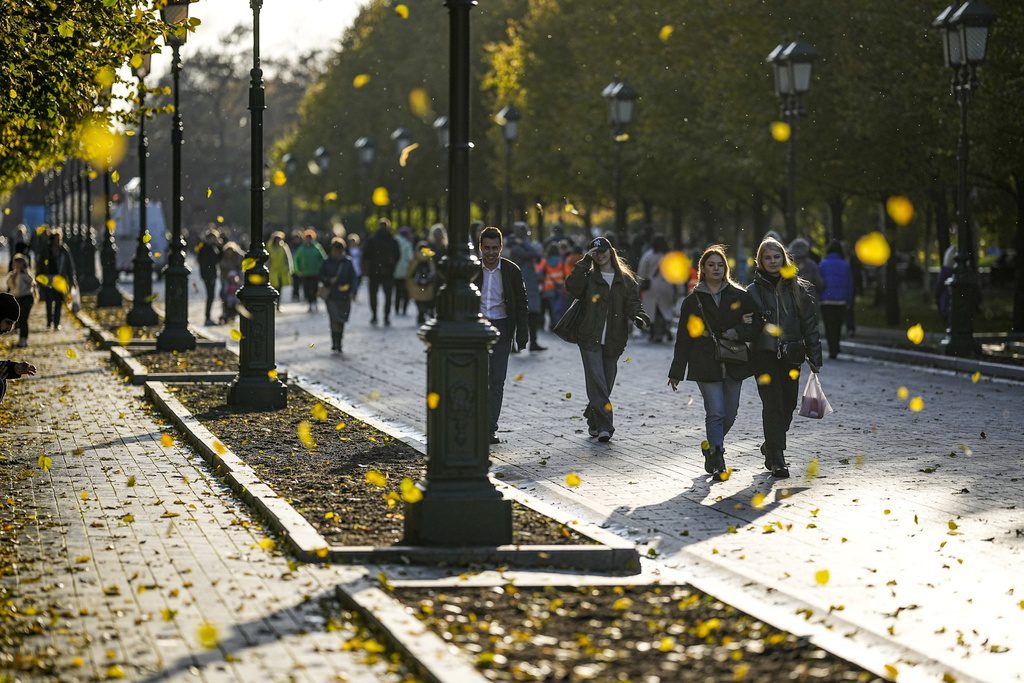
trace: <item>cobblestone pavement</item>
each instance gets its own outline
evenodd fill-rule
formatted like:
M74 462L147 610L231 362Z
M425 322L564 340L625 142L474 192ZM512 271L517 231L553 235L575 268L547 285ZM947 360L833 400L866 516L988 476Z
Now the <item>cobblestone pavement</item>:
M820 377L836 413L819 422L796 417L788 453L794 476L786 482L772 482L759 458L760 406L753 381L745 383L740 416L727 444L732 479L712 486L703 471L698 445L703 436L703 409L695 384L684 383L675 395L665 385L672 349L634 338L621 360L615 393L617 435L607 446L588 439L580 415L586 399L577 349L545 334L546 353L522 353L511 358L500 435L504 442L491 450L496 470L510 482L585 520L599 522L650 547L659 567L735 578L746 590L782 607L804 605L801 617L848 636L860 633L907 647L938 666L989 681L1024 681L1024 473L1022 469L1024 386L902 366L844 359L827 363ZM330 355L325 312L311 313L288 297L277 322L278 363L363 407L368 413L422 433L425 428L425 348L415 335L415 316L394 318L392 328L369 326L365 292L361 292L345 337L345 357ZM896 394L901 385L924 400L924 410L914 413ZM568 472L578 472L583 485L571 490L563 481ZM758 492L767 496L759 510L751 503Z
M95 680L121 677L130 680L277 681L395 681L382 664L365 664L362 653L341 649L352 632L348 625L327 633L315 601L355 570L290 564L286 556L270 548L266 532L217 480L198 455L182 444L161 440L172 431L145 407L141 389L122 384L104 360L109 355L86 344L84 330L69 319L61 332L43 332L37 316L29 349L10 349L11 338L3 338L4 357L32 360L39 368L39 377L12 382L4 406L13 410L13 422L0 433L0 516L5 556L14 560L0 574L8 599L0 618L28 621L37 633L0 661L0 680L15 654L24 665L52 663L53 671L9 671L20 680Z

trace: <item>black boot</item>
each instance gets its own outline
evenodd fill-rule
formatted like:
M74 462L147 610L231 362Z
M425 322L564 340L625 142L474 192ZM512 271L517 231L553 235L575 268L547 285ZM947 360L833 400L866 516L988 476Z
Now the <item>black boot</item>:
M765 458L765 468L772 472L773 477L780 479L789 478L790 474L784 456L784 451L777 449L769 449L762 443L761 452Z
M704 457L704 469L709 474L713 474L715 471L715 463L714 454L709 441L705 440L701 442L701 450Z
M725 476L726 466L724 456L725 451L723 447L718 446L713 449L711 456L713 463L713 470L712 474L714 479L721 481L724 481L728 478Z

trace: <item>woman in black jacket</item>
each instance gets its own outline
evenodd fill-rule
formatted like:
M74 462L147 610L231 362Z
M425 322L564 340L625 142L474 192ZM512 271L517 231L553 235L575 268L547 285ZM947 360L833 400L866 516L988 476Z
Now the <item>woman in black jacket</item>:
M328 314L332 339L332 353L342 354L343 331L350 315L352 298L358 282L354 265L347 252L345 240L336 236L331 241L329 258L322 262L319 272L318 279L320 285L328 288L325 303Z
M724 439L733 425L738 410L742 381L753 373L748 355L747 361L720 360L716 351L717 339L735 342L745 342L752 332L751 325L756 306L743 288L731 280L730 271L724 246L714 245L705 250L698 261L698 283L682 304L673 360L669 372L668 384L674 392L683 378L696 382L704 401L707 438L701 444L705 470L717 479L722 479L726 468L724 457Z
M765 467L777 478L789 478L789 470L784 455L786 439L798 398L800 366L806 359L813 373L819 372L822 362L817 306L812 296L810 283L797 276L797 269L783 245L769 236L759 246L755 261L754 280L748 290L759 310L757 333L752 336L754 371L758 378L758 390L762 403L762 418L764 437L761 451L765 458Z

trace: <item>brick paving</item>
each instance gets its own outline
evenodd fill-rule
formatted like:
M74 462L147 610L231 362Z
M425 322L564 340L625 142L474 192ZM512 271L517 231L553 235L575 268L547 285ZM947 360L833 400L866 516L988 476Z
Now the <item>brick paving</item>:
M634 338L622 359L615 393L617 433L608 446L588 439L580 416L586 397L577 350L546 334L547 353L512 356L500 435L506 442L492 449L495 468L509 482L582 519L597 522L653 549L658 568L734 579L735 585L780 609L806 604L805 618L850 637L857 632L916 650L938 667L986 680L1024 681L1024 479L1022 468L1024 386L897 365L842 359L826 364L821 380L837 413L819 422L796 417L788 451L794 478L775 484L760 465L760 404L752 380L745 384L739 419L728 441L727 462L734 468L730 481L709 485L697 446L703 437L703 412L696 386L686 382L675 395L664 385L672 349ZM325 313L306 314L305 305L286 303L278 321L278 361L292 372L311 379L376 416L421 432L425 429L425 348L415 335L414 317L393 319L393 328L369 327L365 293L361 293L346 333L344 358L330 355ZM924 410L914 414L896 394L901 385L924 400ZM580 473L582 486L570 490L563 481L569 471ZM766 494L765 505L755 510L751 501L757 492ZM818 464L817 477L803 476L814 458ZM819 586L816 573L827 568L829 581Z
M166 446L161 439L169 430L142 400L142 389L123 384L106 362L107 355L86 344L84 330L68 319L60 332L44 332L36 315L29 349L9 349L14 339L3 338L4 357L31 360L39 369L39 377L12 382L4 406L15 409L15 420L0 436L0 521L13 565L3 567L0 579L22 619L38 619L39 633L26 641L17 654L53 661L56 673L10 672L19 679L93 680L123 677L128 680L279 681L397 681L382 663L367 663L366 654L342 649L343 642L354 634L349 624L327 633L315 601L358 570L293 564L278 551L261 546L268 533L224 488L198 455L178 441ZM216 646L202 644L202 625L211 624ZM53 461L48 473L41 469L38 458L43 454Z

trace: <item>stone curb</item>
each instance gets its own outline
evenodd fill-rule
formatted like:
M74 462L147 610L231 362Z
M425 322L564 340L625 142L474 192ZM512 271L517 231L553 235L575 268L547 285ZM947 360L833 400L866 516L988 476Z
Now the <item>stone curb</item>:
M844 340L841 347L843 352L855 356L866 357L909 365L927 366L969 375L979 371L984 377L1024 381L1024 366L1020 366L961 358L917 351L893 348Z
M365 575L336 587L337 598L350 608L360 612L408 658L416 662L426 680L435 683L480 683L488 680L474 668L463 651L447 643L411 614L404 605L380 588L378 582Z
M110 349L112 362L126 375L130 378L133 385L142 385L148 382L177 383L231 383L237 376L237 372L226 372L157 373L151 373L134 358L128 350L120 346L115 346ZM283 371L279 375L282 381L287 381L287 373Z
M90 340L96 342L102 350L106 350L125 346L113 335L85 312L81 311L72 314L88 329ZM203 332L194 328L189 328L197 337L197 346L211 348L226 348L226 342L207 338ZM126 346L134 348L155 348L156 340L130 340Z
M163 382L150 382L145 383L145 394L179 430L185 438L243 500L257 511L273 529L282 535L290 548L299 559L309 562L322 562L326 557L327 542L312 525L289 504L260 479L252 469L236 455L222 445L218 446L219 442L167 389Z

